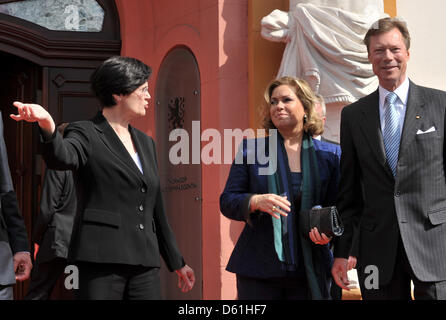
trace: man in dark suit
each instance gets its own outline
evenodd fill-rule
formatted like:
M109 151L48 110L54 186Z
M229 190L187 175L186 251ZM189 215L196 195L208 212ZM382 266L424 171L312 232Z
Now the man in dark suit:
M33 226L33 242L39 245L34 268L31 273L31 281L25 300L48 300L57 281L64 273L67 262L68 251L72 232L74 219L76 211L76 194L72 171L60 171L48 169L46 171L40 199L40 212ZM63 123L58 126L58 130L63 136L63 132L68 123ZM66 296L71 297L68 293Z
M17 280L22 281L28 279L32 266L29 250L26 228L19 212L17 200L13 187L8 161L6 146L3 136L3 123L0 111L0 195L1 199L0 216L0 300L13 300L13 286Z
M354 230L353 243L352 248L348 260L348 270L354 269L356 267L357 259L357 238L359 234L357 228ZM316 98L315 109L319 116L322 120L324 127L326 122L326 105L323 96L320 94L315 94ZM335 154L340 158L341 156L341 149L339 143L325 138L321 135L317 136L314 136L314 138L322 141L328 142L327 149ZM339 286L333 285L331 289L331 295L333 300L342 300L342 290Z
M446 198L445 147L444 132L445 126L446 92L418 86L407 78L406 70L409 57L410 37L405 23L393 18L384 18L375 23L366 35L364 41L368 49L368 57L379 80L378 90L343 109L341 117L341 177L338 207L345 226L345 232L335 245L335 261L331 272L338 285L345 289L348 282L346 277L347 263L355 218L359 221L360 231L358 269L362 298L367 299L411 299L411 279L414 284L414 295L416 299L446 299Z

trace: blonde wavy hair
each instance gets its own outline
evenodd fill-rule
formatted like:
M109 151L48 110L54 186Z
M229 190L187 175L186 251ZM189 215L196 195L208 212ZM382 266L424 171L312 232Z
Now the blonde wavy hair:
M267 130L272 129L277 129L272 121L270 116L271 100L271 96L275 88L276 88L282 85L287 85L296 95L302 104L306 115L306 121L304 119L303 130L313 136L322 134L324 130L322 120L314 108L318 100L308 83L304 80L298 78L287 76L285 76L280 78L272 80L268 85L264 93L264 99L260 110L263 124L263 128Z

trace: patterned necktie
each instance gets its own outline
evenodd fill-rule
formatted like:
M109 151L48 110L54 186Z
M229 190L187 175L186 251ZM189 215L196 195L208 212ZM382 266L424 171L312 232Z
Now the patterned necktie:
M400 137L399 118L394 104L399 97L393 92L391 92L386 96L384 105L385 107L385 115L384 122L385 120L384 134L383 136L387 161L391 169L394 176L396 176L396 168L398 160L398 156L400 141Z

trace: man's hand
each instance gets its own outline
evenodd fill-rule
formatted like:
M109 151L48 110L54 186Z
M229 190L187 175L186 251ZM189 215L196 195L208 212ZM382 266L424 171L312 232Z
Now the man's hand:
M348 287L349 283L347 274L348 260L344 258L335 258L333 263L332 270L331 270L333 278L338 286L345 290L350 290Z
M353 256L349 256L348 261L348 270L354 269L356 266L357 262L357 258Z
M30 257L30 253L28 252L19 252L14 255L13 259L14 265L14 269L16 277L15 277L17 281L23 281L29 278L32 267L32 263Z
M195 277L193 269L191 268L187 265L186 265L182 268L174 271L177 273L178 277L178 286L181 290L182 292L186 292L190 291L193 287L195 282Z

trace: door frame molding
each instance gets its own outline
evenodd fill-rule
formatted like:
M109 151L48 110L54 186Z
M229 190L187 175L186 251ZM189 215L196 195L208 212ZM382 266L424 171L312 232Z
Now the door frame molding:
M114 0L96 0L105 12L102 32L53 31L28 21L2 13L0 13L0 50L23 58L31 61L41 66L66 67L95 67L104 60L113 55L119 55L121 50L121 42L119 16L117 8ZM0 4L14 2L10 0L0 0Z

